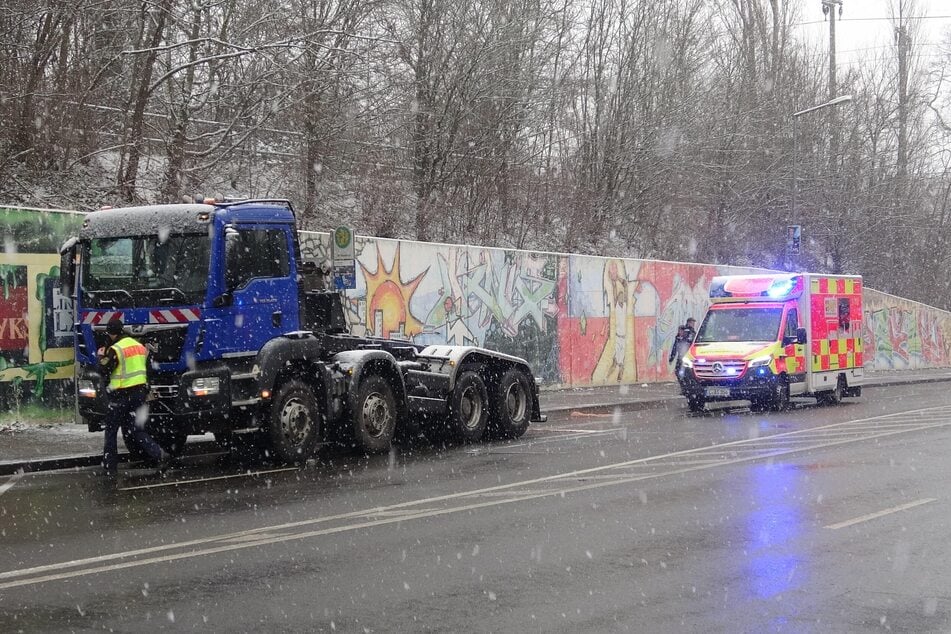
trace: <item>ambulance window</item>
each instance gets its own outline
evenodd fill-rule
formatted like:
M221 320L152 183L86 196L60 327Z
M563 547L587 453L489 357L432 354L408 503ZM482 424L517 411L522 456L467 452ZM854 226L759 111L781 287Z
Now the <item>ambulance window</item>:
M799 326L798 323L798 313L796 308L791 308L787 314L785 333L785 336L795 338Z
M851 319L850 314L850 302L848 298L838 298L838 325L839 329L847 331L850 327L850 323Z

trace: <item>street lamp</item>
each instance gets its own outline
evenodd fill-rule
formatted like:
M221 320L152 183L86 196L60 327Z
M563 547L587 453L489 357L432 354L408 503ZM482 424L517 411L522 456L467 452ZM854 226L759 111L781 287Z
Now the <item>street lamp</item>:
M793 185L791 211L792 220L796 220L796 209L798 185L798 127L797 123L800 116L820 110L829 107L852 101L853 95L842 95L820 104L795 112L791 115L793 119L794 155L793 178ZM786 267L788 270L790 263L790 255L788 246L787 245L786 256Z

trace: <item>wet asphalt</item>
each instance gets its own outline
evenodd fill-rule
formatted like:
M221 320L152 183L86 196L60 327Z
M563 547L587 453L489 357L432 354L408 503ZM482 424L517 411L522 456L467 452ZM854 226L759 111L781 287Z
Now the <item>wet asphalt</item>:
M646 410L560 410L517 442L443 448L424 443L368 458L330 447L303 468L242 461L214 452L191 456L163 478L148 469L126 468L116 482L96 479L89 468L18 474L0 480L0 631L652 631L939 631L951 628L951 599L946 590L950 514L946 490L951 411L946 382L873 388L837 407L818 407L805 400L786 413L754 413L739 407L690 416L679 402L661 402Z

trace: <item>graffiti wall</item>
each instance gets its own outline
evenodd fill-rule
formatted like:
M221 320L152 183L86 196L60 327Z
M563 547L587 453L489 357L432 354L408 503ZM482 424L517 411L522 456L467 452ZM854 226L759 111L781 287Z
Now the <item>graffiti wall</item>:
M929 306L866 288L863 298L865 316L864 347L866 368L876 370L896 370L951 366L951 313L933 308Z
M706 309L709 284L715 275L745 273L753 270L733 267L558 254L356 237L356 288L346 291L345 307L352 332L425 344L480 345L528 359L537 375L549 386L589 386L673 380L669 352L678 326L691 316L701 319ZM0 265L0 383L29 382L41 396L46 381L71 377L71 305L56 289L59 244L79 227L83 215L69 212L0 208L4 228ZM951 314L866 288L866 368L882 370L951 366ZM301 239L303 256L323 264L331 261L329 234L304 232Z
M71 301L60 294L58 289L59 261L58 249L64 240L79 228L83 214L56 210L37 210L14 207L0 207L0 224L2 235L0 246L0 382L18 386L27 381L30 393L43 398L44 387L49 379L72 378L72 327L73 321Z
M668 356L677 329L690 315L700 319L706 309L709 283L715 275L752 272L741 268L529 252L465 246L443 245L358 237L356 241L357 287L347 293L348 315L353 332L425 344L440 343L479 345L527 359L545 384L580 386L674 380ZM329 262L329 239L325 234L306 233L302 243L303 256L321 262Z

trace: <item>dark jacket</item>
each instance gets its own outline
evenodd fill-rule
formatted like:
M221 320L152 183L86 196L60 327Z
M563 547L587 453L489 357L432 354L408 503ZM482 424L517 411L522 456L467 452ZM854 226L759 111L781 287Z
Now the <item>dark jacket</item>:
M676 361L679 367L680 361L687 352L696 335L696 331L692 327L684 325L678 328L678 332L671 349L669 357L670 362Z

